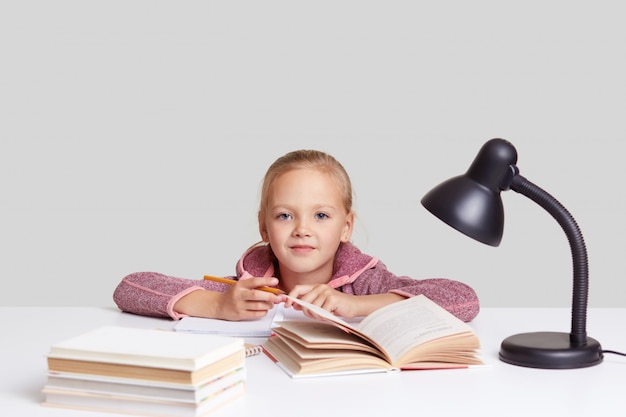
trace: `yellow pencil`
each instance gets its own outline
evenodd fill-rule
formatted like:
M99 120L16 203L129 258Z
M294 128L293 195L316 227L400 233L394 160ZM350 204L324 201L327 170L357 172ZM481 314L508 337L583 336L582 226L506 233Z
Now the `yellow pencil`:
M204 279L227 284L231 285L236 283L238 281L231 279L223 278L212 276L206 275L205 274ZM260 287L256 288L256 289L276 294L276 295L285 294L285 292L277 288L276 288L264 286Z

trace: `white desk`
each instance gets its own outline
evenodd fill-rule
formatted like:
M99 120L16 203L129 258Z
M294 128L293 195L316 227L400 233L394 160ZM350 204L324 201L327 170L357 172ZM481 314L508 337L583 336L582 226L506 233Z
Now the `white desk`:
M376 374L293 381L264 355L247 358L247 393L245 397L215 413L216 417L237 416L258 417L284 415L309 416L382 416L394 412L426 416L603 416L623 416L626 408L626 358L610 354L605 355L604 362L594 367L572 370L545 370L522 368L500 362L497 358L500 342L506 337L516 333L538 331L569 331L570 313L568 309L484 309L472 323L482 341L484 358L490 366L481 369L436 371L417 371L394 374ZM72 308L0 307L4 323L0 361L0 416L7 417L65 416L69 417L112 416L104 413L91 413L43 407L41 390L46 381L46 354L51 344L105 324L135 327L171 329L175 323L169 320L140 317L105 308ZM626 351L626 334L623 329L626 321L626 309L591 309L588 314L587 328L590 336L598 340L604 349Z

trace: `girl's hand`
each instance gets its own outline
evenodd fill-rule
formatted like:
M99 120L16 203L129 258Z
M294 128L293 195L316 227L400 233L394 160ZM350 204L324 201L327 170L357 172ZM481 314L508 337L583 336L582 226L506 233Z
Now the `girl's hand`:
M212 318L235 321L260 319L265 316L276 304L284 301L284 296L257 289L259 287L277 285L278 279L271 277L257 277L238 281L234 284L230 285L227 291L223 293L212 291L197 290L190 293L181 298L174 306L175 311L192 316Z
M324 284L318 284L316 285L298 285L294 287L289 296L301 299L324 309L336 315L348 318L352 318L360 315L359 310L359 297L343 293L332 288ZM292 307L297 310L302 310L307 316L315 318L315 315L287 298L285 302L285 307Z
M320 307L338 316L346 318L351 318L368 315L374 311L388 304L405 299L402 295L392 293L376 294L359 296L346 294L332 288L325 284L319 284L315 285L298 285L294 287L289 296L303 300ZM287 298L285 301L285 307L292 307L297 310L303 310L306 316L318 318L313 314Z
M265 291L259 290L258 287L269 286L274 286L278 284L277 278L258 277L243 280L239 280L228 289L222 296L217 311L217 318L228 320L242 320L257 319L265 316L274 306L274 305L283 301L284 297Z

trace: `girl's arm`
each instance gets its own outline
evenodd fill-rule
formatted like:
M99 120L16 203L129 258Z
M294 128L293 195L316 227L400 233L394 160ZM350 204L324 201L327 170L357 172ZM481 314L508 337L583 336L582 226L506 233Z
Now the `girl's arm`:
M115 290L113 296L116 305L123 311L141 315L157 317L169 317L178 319L186 315L174 310L174 304L183 297L195 291L207 290L219 292L223 292L227 290L228 285L211 281L183 279L154 272L137 272L124 277Z
M402 295L406 297L422 294L438 304L463 321L468 322L475 318L479 311L479 300L477 295L471 287L461 282L443 278L432 278L420 280L405 276L397 276L387 270L384 263L380 262L373 268L366 271L352 283L342 288L344 292L356 295L362 295L392 293Z
M283 297L255 289L264 286L272 286L277 284L276 278L270 277L260 277L241 280L232 285L225 284L207 280L192 280L174 277L154 272L138 272L125 277L116 288L113 295L114 301L121 310L140 315L159 317L168 317L179 319L185 316L191 316L215 318L230 320L254 319L262 317L272 308L275 303L282 301Z

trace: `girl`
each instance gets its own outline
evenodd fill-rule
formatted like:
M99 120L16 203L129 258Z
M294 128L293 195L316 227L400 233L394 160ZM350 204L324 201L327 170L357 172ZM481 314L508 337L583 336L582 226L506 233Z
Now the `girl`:
M235 284L231 285L211 281L183 279L152 272L139 272L124 277L114 292L114 301L121 310L137 314L178 319L185 316L194 316L233 320L245 320L261 318L276 304L282 302L289 308L293 303L286 297L257 289L264 286L278 287L290 295L312 303L345 318L364 316L383 306L422 293L464 321L471 321L479 312L479 303L475 292L463 283L441 278L418 280L409 277L393 275L377 258L364 254L350 242L355 217L352 207L352 188L350 178L341 164L333 157L323 152L312 150L297 150L280 157L269 168L264 178L261 193L258 222L262 242L254 245L243 254L236 266Z

